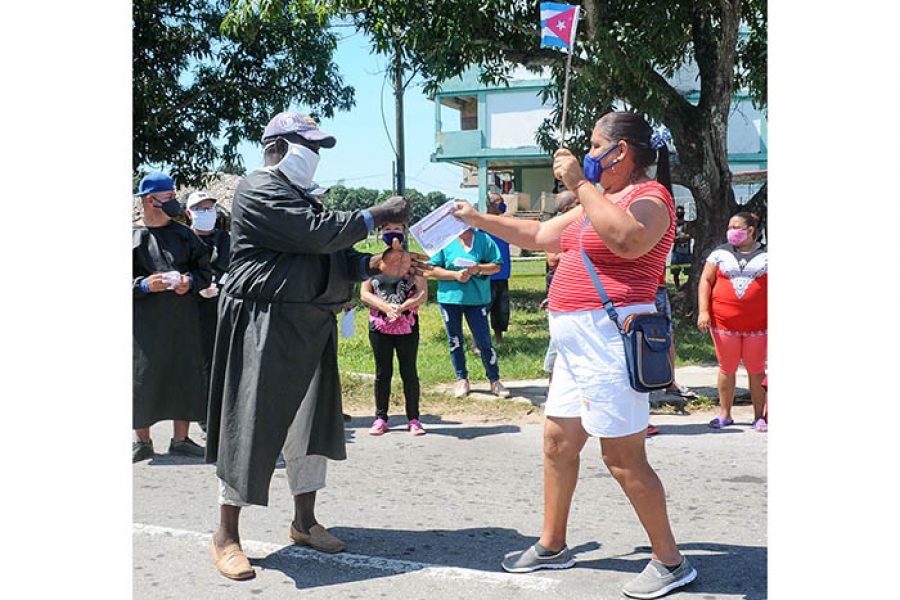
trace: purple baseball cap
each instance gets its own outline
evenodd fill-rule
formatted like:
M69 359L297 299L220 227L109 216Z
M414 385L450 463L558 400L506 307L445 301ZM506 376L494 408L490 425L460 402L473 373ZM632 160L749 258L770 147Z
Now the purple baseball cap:
M273 117L266 127L262 138L262 142L288 134L296 134L310 141L318 142L323 148L332 148L336 143L336 138L318 129L316 121L311 117L302 113L289 111L280 113Z

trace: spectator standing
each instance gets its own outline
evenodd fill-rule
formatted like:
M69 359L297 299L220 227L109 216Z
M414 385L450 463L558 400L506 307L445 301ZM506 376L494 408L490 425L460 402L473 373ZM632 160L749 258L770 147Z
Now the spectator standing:
M439 281L437 298L444 321L450 348L450 357L457 379L454 395L461 397L469 393L470 389L463 339L462 320L464 315L480 353L480 357L490 384L491 393L501 397L509 397L510 393L500 381L499 364L497 353L491 342L487 311L490 300L490 285L488 277L501 269L502 257L497 246L488 234L478 230L468 229L447 246L432 256L428 263L434 267L428 276Z
M142 179L137 195L141 198L142 217L133 227L133 427L136 438L133 445L133 462L149 459L155 454L149 428L161 420L173 420L173 433L168 453L190 456L204 456L204 449L188 437L189 422L203 420L206 412L207 380L203 375L202 345L199 326L198 293L209 286L212 276L209 250L190 228L172 219L182 211L176 199L174 181L165 173L153 172Z
M692 238L688 229L688 224L685 220L685 210L683 205L676 207L676 230L674 243L670 258L670 266L676 290L680 291L682 288L680 281L680 276L684 265L690 266L692 263L692 251L691 242Z
M396 352L404 392L406 417L408 421L407 429L414 435L424 435L426 431L419 420L420 385L417 370L417 359L419 340L418 308L427 298L428 289L426 280L419 276L411 280L380 274L372 277L361 284L360 297L363 303L370 307L369 322L369 339L374 354L376 370L374 386L376 409L376 417L369 431L371 435L382 435L388 431L390 396L393 371L393 357ZM390 248L396 239L401 245L405 239L405 224L397 222L384 224L382 228L382 241Z
M510 246L508 242L496 236L489 234L491 238L499 249L502 261L500 270L490 276L491 300L489 306L490 325L494 335L494 347L499 348L503 342L503 334L508 330L510 317L509 281L511 273ZM507 207L500 194L493 192L489 195L487 206L487 213L495 215L502 215L506 213Z
M186 203L186 212L190 220L192 230L210 250L210 266L212 270L212 281L208 287L199 291L198 300L199 318L203 351L204 378L208 382L210 377L217 321L217 311L219 290L227 273L230 260L230 236L228 232L218 227L217 199L204 190L191 193ZM202 430L206 432L206 410L199 423Z
M734 424L731 412L734 400L737 368L742 361L748 374L752 404L754 410L753 427L758 431L767 431L767 423L764 416L766 397L764 385L767 355L767 247L758 241L758 219L750 212L739 212L730 219L727 232L728 242L715 249L707 259L698 289L698 329L711 332L719 363L718 385L720 414L708 424L714 429Z

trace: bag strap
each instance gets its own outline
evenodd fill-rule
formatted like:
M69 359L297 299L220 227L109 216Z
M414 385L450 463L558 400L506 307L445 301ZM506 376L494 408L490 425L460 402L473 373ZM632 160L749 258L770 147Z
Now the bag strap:
M586 226L589 220L586 214L579 235L579 246L582 258L589 276L590 276L597 291L603 303L604 308L621 333L622 329L618 320L618 315L611 300L609 298L595 270L593 263L584 249L582 237Z

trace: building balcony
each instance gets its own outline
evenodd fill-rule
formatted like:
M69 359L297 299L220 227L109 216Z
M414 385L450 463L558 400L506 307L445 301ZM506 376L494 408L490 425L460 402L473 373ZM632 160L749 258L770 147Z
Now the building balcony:
M442 160L449 160L470 159L481 154L483 146L483 135L480 129L459 131L447 132L438 132L436 135L436 144L435 153L436 157Z

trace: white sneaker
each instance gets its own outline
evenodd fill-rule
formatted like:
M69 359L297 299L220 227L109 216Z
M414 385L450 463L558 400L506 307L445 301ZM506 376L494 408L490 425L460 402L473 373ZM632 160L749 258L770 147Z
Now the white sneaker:
M454 395L458 398L466 396L470 390L470 384L468 379L459 379L454 389Z
M499 380L492 382L490 388L492 393L498 397L507 398L511 396L511 394Z

